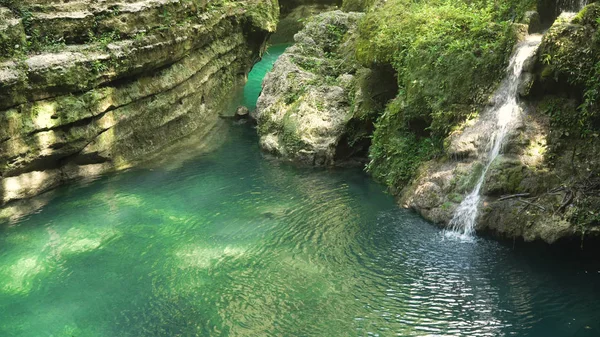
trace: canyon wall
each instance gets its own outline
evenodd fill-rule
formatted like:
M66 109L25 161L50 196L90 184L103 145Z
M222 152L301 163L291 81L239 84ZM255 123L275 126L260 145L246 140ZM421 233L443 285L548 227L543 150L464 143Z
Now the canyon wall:
M195 131L208 133L217 120L219 109L232 88L244 80L253 63L258 59L269 34L275 30L279 15L279 5L276 0L232 1L153 0L61 2L44 0L11 1L4 0L0 2L0 44L2 51L0 58L0 204L36 195L72 179L129 167L175 141Z

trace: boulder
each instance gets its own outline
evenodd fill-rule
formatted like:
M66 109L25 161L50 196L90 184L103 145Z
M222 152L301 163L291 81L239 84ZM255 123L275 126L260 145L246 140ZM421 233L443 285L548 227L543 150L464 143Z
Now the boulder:
M542 31L543 27L541 21L540 14L536 11L529 11L525 13L523 21L528 27L528 33L531 34L538 33Z
M257 103L257 120L261 146L264 150L284 159L295 161L310 165L327 166L335 164L339 146L346 132L346 127L353 114L350 98L354 91L355 75L358 67L350 62L344 63L340 55L343 36L355 29L362 14L334 11L321 14L311 18L304 29L295 36L296 44L288 49L278 60L263 82L263 89Z

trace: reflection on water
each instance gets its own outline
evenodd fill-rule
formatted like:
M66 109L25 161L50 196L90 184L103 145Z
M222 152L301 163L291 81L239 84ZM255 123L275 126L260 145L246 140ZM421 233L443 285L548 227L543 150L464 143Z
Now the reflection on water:
M599 268L509 249L495 242L482 239L469 242L447 239L441 231L405 210L397 209L392 199L359 171L299 169L261 159L253 133L247 126L230 125L230 138L217 151L186 161L184 165L162 169L158 165L106 177L89 185L64 187L47 207L17 224L3 227L0 233L0 314L0 336L159 336L192 335L215 336L344 336L389 335L412 336L598 336L600 311Z
M344 170L301 169L265 160L260 154L255 133L248 125L225 125L214 132L227 132L227 140L219 139L217 148L196 156L182 150L146 167L100 178L95 182L62 188L40 212L27 216L15 224L0 226L0 336L541 336L600 336L600 267L524 250L514 250L492 241L477 238L471 242L447 239L442 231L409 212L396 208L394 201L360 171Z

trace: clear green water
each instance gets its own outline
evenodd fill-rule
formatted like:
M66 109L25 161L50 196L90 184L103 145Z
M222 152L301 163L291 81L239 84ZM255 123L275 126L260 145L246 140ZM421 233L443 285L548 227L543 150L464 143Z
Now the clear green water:
M215 131L226 136L212 151L190 156L194 147L166 156L159 163L60 189L52 201L37 213L0 228L0 336L400 336L600 336L600 267L546 252L508 247L482 238L470 243L448 240L441 231L410 212L396 208L393 199L360 171L302 169L265 160L260 154L254 129L247 125L228 124Z
M256 103L262 89L262 81L265 76L272 68L277 59L285 50L290 45L286 44L278 44L270 47L263 56L262 60L254 66L251 73L248 77L248 81L243 91L243 105L247 107L252 111L256 108Z

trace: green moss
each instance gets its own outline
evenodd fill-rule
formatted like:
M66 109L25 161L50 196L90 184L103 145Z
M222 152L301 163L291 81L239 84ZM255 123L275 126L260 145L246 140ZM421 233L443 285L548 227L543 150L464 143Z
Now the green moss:
M570 222L578 225L580 231L583 233L590 227L594 227L600 225L600 204L600 198L592 196L586 196L575 201L575 204L568 208L564 217Z
M293 152L299 151L303 146L302 140L299 135L300 133L298 130L299 127L297 119L292 116L297 113L299 109L299 104L297 101L288 111L283 118L281 135L285 148Z
M15 55L15 51L25 54L44 52L55 52L61 50L67 45L75 45L86 44L91 45L89 51L99 50L105 51L110 43L131 39L138 41L146 35L158 35L173 34L184 36L179 28L200 24L209 26L211 20L219 20L224 16L232 16L246 12L244 19L250 21L249 31L274 31L278 19L279 11L277 0L258 1L250 6L246 6L246 2L237 2L226 0L220 0L210 1L209 7L206 0L185 0L163 4L155 8L147 9L137 15L121 11L122 5L109 6L106 10L89 17L75 20L65 19L53 20L51 25L47 20L37 19L35 13L47 11L46 5L33 5L13 0L0 0L0 5L9 8L14 16L21 19L22 43L4 43L3 31L0 35L0 57L7 57ZM210 12L210 17L198 15L202 12ZM16 44L20 46L19 50L13 50ZM0 21L4 20L0 11Z
M543 79L552 77L554 76L554 72L552 68L553 67L548 66L544 66L541 72L541 76Z
M4 58L10 58L18 54L22 54L26 46L26 38L24 28L21 21L14 21L17 17L12 11L5 8L0 8L0 60Z
M366 12L373 7L373 5L378 1L374 0L343 0L342 10L349 12Z
M347 131L348 143L351 147L362 143L366 150L370 145L375 123L380 114L385 108L385 103L396 95L395 78L389 69L360 69L355 76L355 81L346 89L348 93L348 101L351 106L350 111L354 112L349 117L347 125Z
M356 56L365 66L382 65L391 65L397 73L398 95L376 124L377 130L373 137L370 170L375 173L387 170L398 173L394 179L384 179L397 187L401 187L413 177L419 164L441 152L443 141L449 133L479 111L502 78L517 36L511 21L522 17L525 11L535 6L535 2L528 0L515 0L498 3L445 0L418 2L403 0L391 0L367 13L359 28L360 36L357 42Z
M600 5L597 3L592 3L581 10L572 21L573 24L589 25L595 28L599 27L598 26L598 18L600 18Z
M456 203L458 204L462 202L464 198L463 197L461 194L456 193L452 193L448 195L448 200L449 200L454 203Z
M455 205L451 202L445 202L441 205L441 209L445 211L449 210Z
M593 40L593 31L581 26L571 25L567 23L553 26L545 36L539 52L541 56L542 62L547 66L544 68L545 78L551 72L554 76L554 80L563 80L571 85L585 85L589 78L593 74L598 55L593 52L598 46Z
M545 36L539 51L544 66L540 73L542 90L567 93L577 101L576 109L571 108L572 100L558 97L553 97L542 102L540 109L551 117L552 127L564 134L575 135L579 138L587 138L595 134L600 124L600 113L598 105L600 101L600 47L600 31L597 26L600 19L600 4L594 3L589 5L577 15L573 21L576 25L567 22L555 24Z
M526 169L519 161L508 160L501 156L500 155L492 164L487 175L484 189L485 194L490 195L499 195L517 193L525 192L524 191L521 185L524 178L524 173Z
M480 162L476 162L468 171L456 170L455 174L450 183L451 187L455 192L464 194L470 192L474 189L478 182L484 169L484 165Z
M418 137L413 133L406 131L401 131L394 122L394 116L390 111L395 109L389 108L397 103L391 103L375 125L375 131L373 137L373 141L369 152L370 162L367 169L374 177L392 187L403 186L409 182L414 176L422 162L432 158L439 153L439 149L430 138L424 137Z

